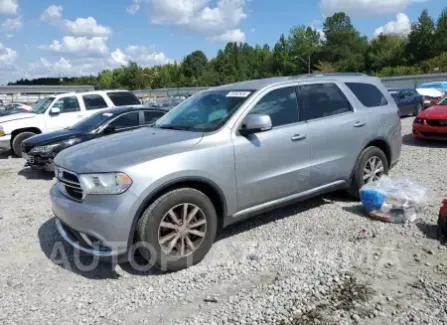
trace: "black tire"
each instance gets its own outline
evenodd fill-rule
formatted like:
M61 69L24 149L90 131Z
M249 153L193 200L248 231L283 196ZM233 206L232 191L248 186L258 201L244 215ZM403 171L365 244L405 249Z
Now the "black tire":
M21 145L24 140L37 134L33 133L34 132L23 132L18 134L13 138L12 143L12 147L11 145L14 154L18 157L20 157L22 156L22 152Z
M384 152L380 148L373 146L364 149L358 158L353 171L352 176L351 183L348 192L350 195L358 199L359 197L359 192L360 188L364 185L363 176L363 171L367 162L371 158L375 156L381 160L384 167L384 171L383 174L387 175L389 170L389 163L387 158Z
M150 263L163 271L171 272L180 270L199 263L206 255L214 243L218 222L216 211L214 206L210 199L203 193L195 189L189 188L180 188L167 193L160 197L149 206L144 212L138 224L137 233L139 240L143 243L139 243L141 255ZM184 257L179 257L166 255L159 242L159 227L164 217L171 208L184 203L194 204L202 210L206 220L206 232L201 244L197 249L188 256ZM142 244L148 245L149 249L142 247Z

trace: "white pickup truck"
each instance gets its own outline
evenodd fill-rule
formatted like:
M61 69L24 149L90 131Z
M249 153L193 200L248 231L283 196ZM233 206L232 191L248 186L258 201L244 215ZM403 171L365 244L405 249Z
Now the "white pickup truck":
M0 117L0 149L12 149L15 155L20 157L22 152L21 145L22 142L33 135L64 128L69 127L76 123L80 120L100 110L121 106L140 106L141 104L138 98L131 92L124 90L111 90L107 91L97 91L74 93L65 93L47 97L38 101L29 113L16 113Z

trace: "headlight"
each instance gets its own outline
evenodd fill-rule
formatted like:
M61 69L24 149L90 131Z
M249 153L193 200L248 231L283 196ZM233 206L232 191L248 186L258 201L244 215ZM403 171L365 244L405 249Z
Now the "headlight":
M5 134L3 127L0 126L0 136L4 136Z
M78 138L74 138L65 141L43 146L39 146L35 147L31 150L31 153L49 153L53 151L54 149L59 148L64 148L72 146L82 141Z
M98 195L108 195L119 194L123 193L130 187L132 183L132 179L124 173L105 173L101 174L88 174L80 175L80 181L83 188L87 194Z
M61 145L61 143L57 143L55 144L43 146L38 146L33 148L30 152L31 153L49 153L53 151L53 150Z
M413 123L416 124L424 124L424 120L420 118L415 118Z

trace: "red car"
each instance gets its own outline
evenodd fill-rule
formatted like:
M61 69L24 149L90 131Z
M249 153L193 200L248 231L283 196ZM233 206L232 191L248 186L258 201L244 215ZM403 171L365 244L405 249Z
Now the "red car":
M418 114L413 123L413 138L432 140L447 140L447 97L446 97L440 101L439 101L437 105L428 108Z

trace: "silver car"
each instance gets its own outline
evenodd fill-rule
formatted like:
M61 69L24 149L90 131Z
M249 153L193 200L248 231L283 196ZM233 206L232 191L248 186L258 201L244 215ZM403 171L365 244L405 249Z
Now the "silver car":
M310 76L287 77L249 81L212 88L198 93L187 99L156 122L154 126L94 140L62 151L55 159L57 182L51 189L51 199L57 227L64 239L81 251L101 257L130 257L137 247L144 258L163 269L171 271L183 269L202 260L212 246L218 229L273 208L343 188L356 196L361 185L378 179L398 162L402 143L400 117L395 103L379 79L360 74L323 74Z

